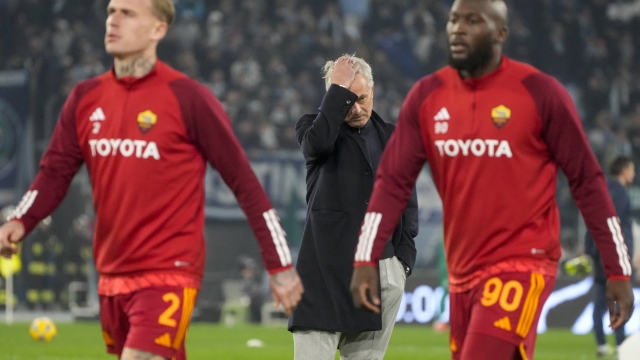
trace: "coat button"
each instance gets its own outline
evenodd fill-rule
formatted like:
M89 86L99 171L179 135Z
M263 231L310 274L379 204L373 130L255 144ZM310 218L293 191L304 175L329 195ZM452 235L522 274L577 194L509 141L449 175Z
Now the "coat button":
M370 173L371 175L371 170L370 169L366 169L365 174L369 175Z
M347 104L351 104L351 100L347 100L346 103Z
M365 204L369 205L367 204L369 204L369 200L368 198L365 202Z

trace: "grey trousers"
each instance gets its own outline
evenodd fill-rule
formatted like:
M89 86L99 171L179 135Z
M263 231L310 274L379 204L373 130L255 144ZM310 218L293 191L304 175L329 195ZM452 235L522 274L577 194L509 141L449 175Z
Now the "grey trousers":
M379 264L381 295L382 329L378 331L351 333L331 332L315 330L297 330L293 332L294 348L294 360L334 360L337 349L340 349L340 360L374 360L383 359L394 327L396 318L401 302L405 286L406 276L403 266L396 257L381 260Z

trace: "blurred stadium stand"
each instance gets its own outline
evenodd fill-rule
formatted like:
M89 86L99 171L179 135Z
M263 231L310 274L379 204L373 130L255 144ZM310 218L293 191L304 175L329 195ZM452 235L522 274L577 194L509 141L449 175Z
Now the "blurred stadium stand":
M159 58L209 86L229 113L236 133L252 160L288 153L299 156L293 125L303 113L315 112L325 92L320 70L325 61L351 52L371 62L375 78L375 108L384 118L394 122L405 95L416 79L446 64L446 41L444 30L452 0L210 0L176 0L177 20L159 48ZM531 64L557 77L569 90L577 106L591 144L601 164L606 165L614 156L622 154L640 158L640 0L511 0L510 5L510 37L505 48L506 55ZM65 98L76 83L110 69L112 62L103 45L107 0L0 0L0 195L0 206L17 202L36 171L39 158L45 150ZM201 297L207 318L216 319L223 301L221 283L226 278L240 278L234 262L241 253L259 259L259 251L242 216L224 216L210 211L205 231L208 243L207 270ZM91 214L89 183L85 171L76 177L65 202L53 215L52 231L61 239L67 239L74 220ZM562 224L562 241L568 258L580 253L584 228L563 176L559 174L558 193ZM295 196L278 207L295 250L304 216L304 197ZM436 268L432 251L423 251L418 265L425 270ZM640 187L631 188L633 208L640 209ZM423 248L433 249L435 236L418 240ZM68 306L58 297L60 308ZM297 178L304 190L304 177ZM11 113L4 104L17 108Z

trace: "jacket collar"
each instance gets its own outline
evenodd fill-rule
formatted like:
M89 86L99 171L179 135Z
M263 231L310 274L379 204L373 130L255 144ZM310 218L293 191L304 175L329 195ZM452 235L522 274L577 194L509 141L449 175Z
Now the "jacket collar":
M393 130L391 126L384 121L374 110L372 113L370 120L369 120L375 128L375 130L380 138L383 148L385 147L391 135ZM356 132L352 131L350 127L345 122L341 126L341 132L346 135L350 138L355 140L362 152L362 153L370 167L374 167L370 157L369 152L366 146L365 140Z
M112 66L110 72L113 80L120 85L130 89L134 88L151 80L158 76L158 74L167 66L157 58L153 68L148 74L140 78L137 78L132 76L128 76L120 78L116 78L115 69L113 65Z

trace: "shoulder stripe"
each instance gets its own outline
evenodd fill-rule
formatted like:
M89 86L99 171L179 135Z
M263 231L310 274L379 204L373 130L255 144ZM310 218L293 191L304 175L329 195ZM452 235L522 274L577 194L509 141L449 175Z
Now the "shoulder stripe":
M624 241L624 238L621 231L619 220L617 216L613 217L607 218L607 223L612 234L619 260L619 263L625 276L630 276L632 272L628 254L628 250Z
M366 213L364 221L362 226L356 253L355 261L367 262L371 262L371 254L374 243L382 216L381 213L370 212Z
M285 233L280 224L280 222L275 210L273 208L263 213L263 216L270 231L272 239L279 257L282 267L287 266L292 263L290 252L286 240Z

